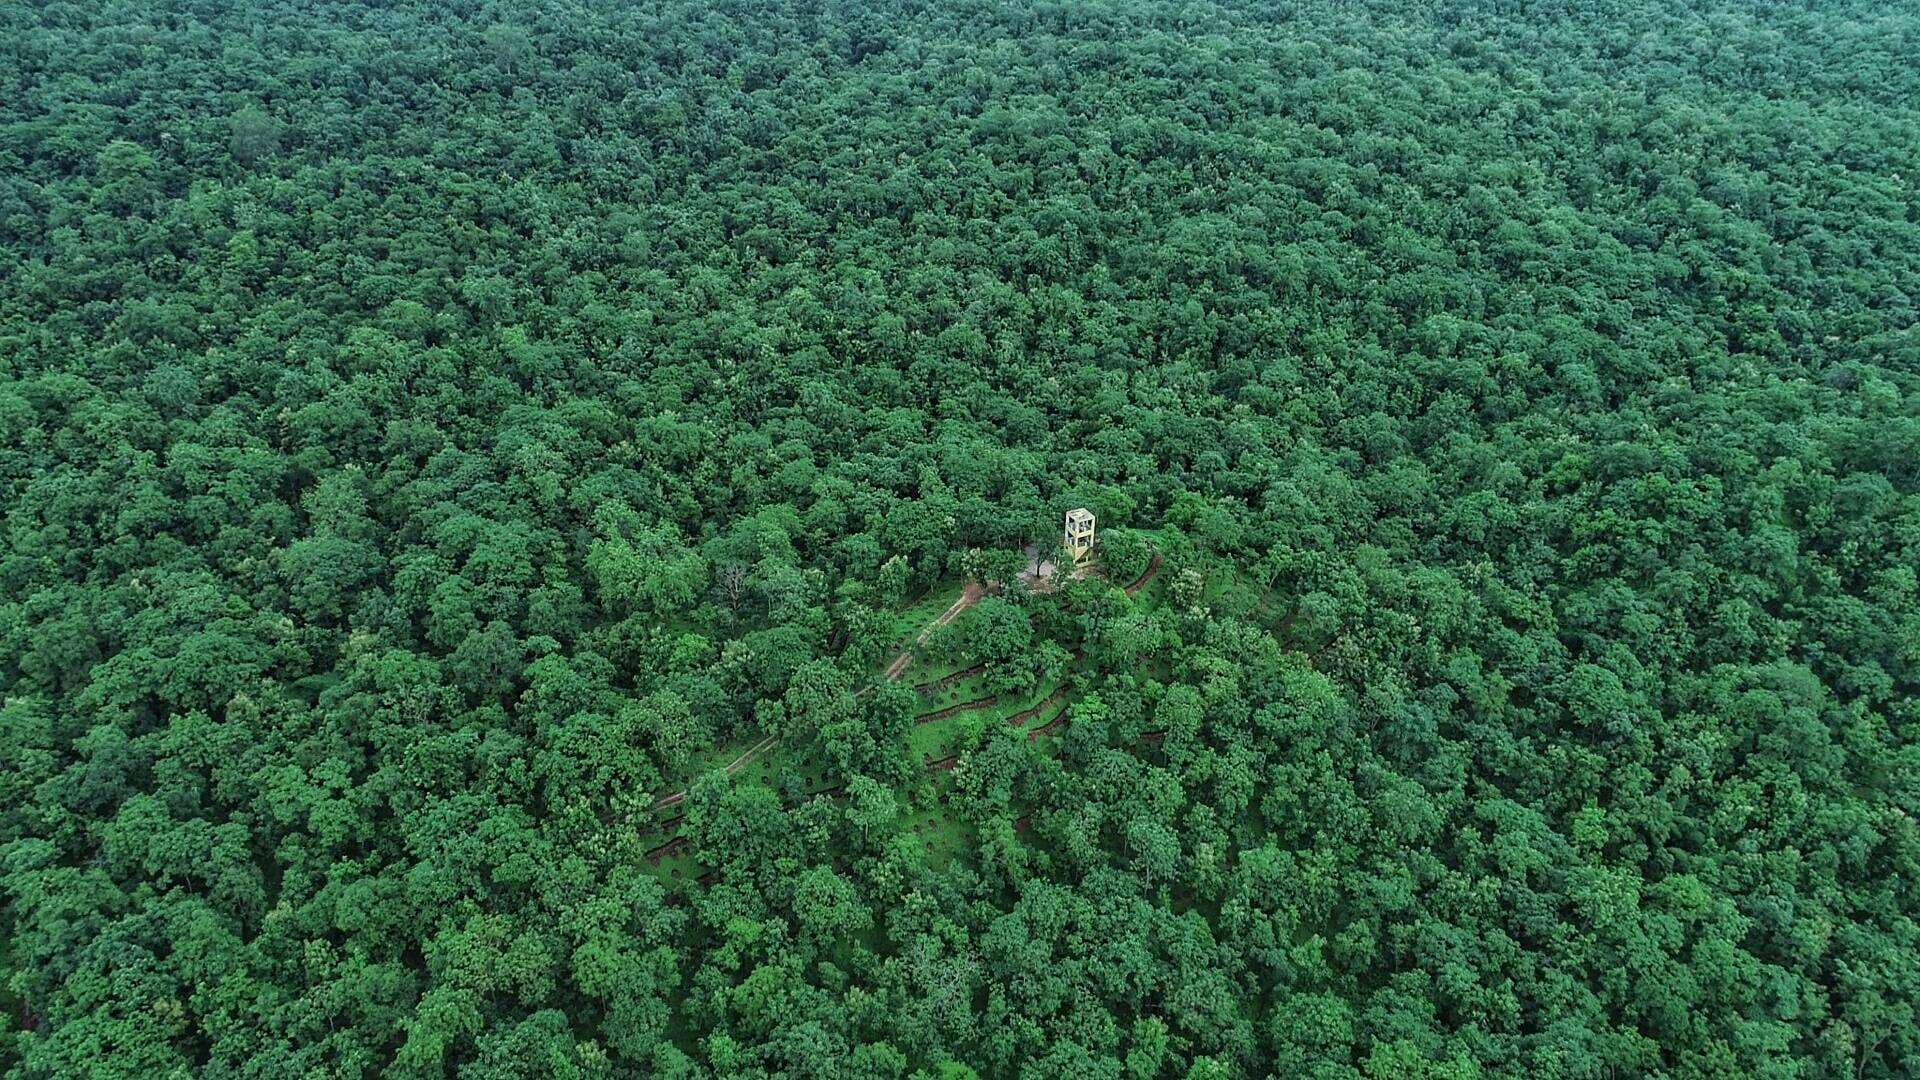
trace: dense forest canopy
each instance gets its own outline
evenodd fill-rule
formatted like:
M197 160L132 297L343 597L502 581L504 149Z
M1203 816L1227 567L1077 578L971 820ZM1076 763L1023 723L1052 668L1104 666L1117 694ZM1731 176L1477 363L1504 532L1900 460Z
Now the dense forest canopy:
M10 1076L909 1077L1890 1077L1920 1075L1920 8L1852 0L822 2L3 0L0 29L0 1069ZM1077 506L1099 515L1099 572L1023 578Z

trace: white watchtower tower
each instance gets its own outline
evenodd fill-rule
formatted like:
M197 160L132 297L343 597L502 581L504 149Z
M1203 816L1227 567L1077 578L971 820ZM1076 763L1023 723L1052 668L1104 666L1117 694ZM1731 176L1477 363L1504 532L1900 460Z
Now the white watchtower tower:
M1067 512L1065 516L1062 546L1077 564L1084 562L1091 555L1095 541L1095 518L1092 512L1084 508L1077 508Z

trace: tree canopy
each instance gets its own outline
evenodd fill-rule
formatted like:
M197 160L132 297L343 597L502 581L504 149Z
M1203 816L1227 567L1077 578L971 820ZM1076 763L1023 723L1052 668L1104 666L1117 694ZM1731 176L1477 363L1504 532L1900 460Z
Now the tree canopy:
M9 1076L908 1077L1903 1077L1920 1068L1920 11L1859 0L1291 1L771 0L0 2L0 1070ZM1063 511L1098 515L1097 568L1074 575L1057 553Z

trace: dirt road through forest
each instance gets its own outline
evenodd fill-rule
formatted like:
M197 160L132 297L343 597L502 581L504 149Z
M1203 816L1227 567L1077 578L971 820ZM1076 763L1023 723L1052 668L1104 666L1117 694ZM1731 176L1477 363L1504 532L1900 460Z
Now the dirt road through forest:
M979 600L984 593L984 588L975 582L969 582L963 589L961 595L943 614L923 628L915 640L914 647L922 645L934 630L949 623L968 607ZM895 681L903 674L912 659L914 649L910 647L899 654L883 673L884 681Z

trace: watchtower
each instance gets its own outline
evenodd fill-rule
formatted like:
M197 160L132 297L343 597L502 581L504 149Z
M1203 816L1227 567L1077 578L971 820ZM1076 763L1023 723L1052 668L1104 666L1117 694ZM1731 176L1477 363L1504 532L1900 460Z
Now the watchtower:
M1095 515L1085 508L1075 508L1065 514L1062 546L1077 564L1083 562L1091 555L1095 540Z

